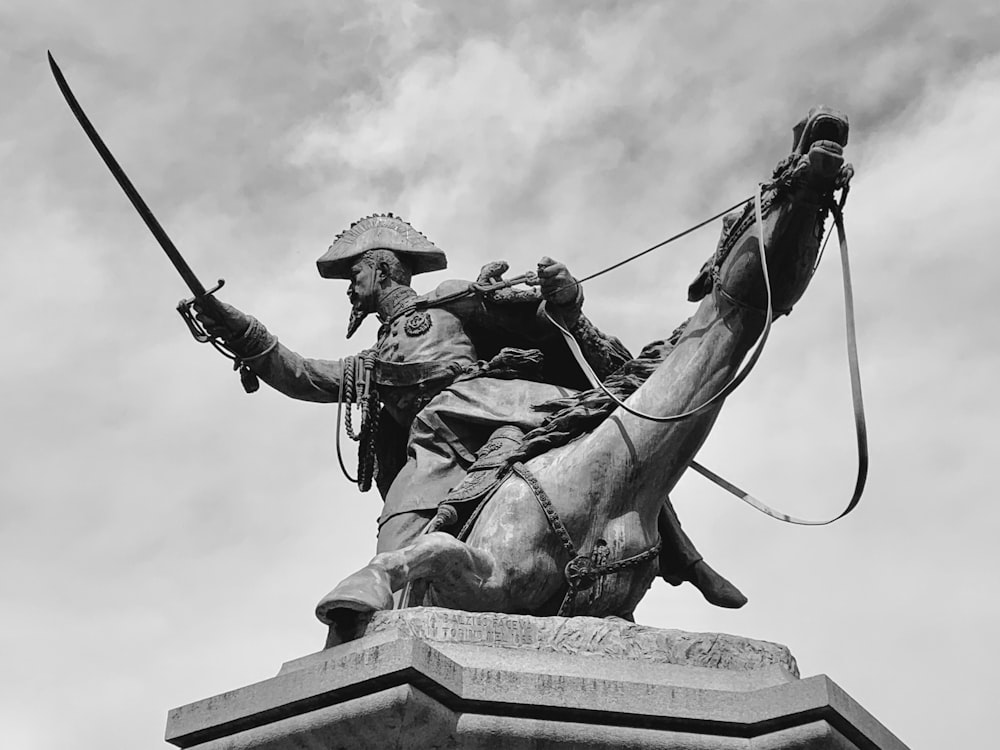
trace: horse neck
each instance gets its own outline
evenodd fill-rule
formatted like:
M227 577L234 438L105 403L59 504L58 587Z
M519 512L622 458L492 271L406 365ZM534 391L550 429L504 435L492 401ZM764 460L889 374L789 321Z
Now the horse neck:
M716 289L704 298L671 353L626 403L634 410L655 415L680 414L701 406L730 382L762 330L766 298L755 226L744 230L719 268L719 282L726 295ZM608 508L610 514L626 507L654 520L663 502L706 439L721 407L721 402L696 415L677 422L661 424L634 415L621 408L579 445L583 465L592 467L586 480L603 489L590 495L610 504L621 503L623 508ZM816 196L797 196L774 204L764 218L764 236L775 310L788 309L802 295L811 277L818 250L822 215ZM629 492L621 492L623 474L629 477Z

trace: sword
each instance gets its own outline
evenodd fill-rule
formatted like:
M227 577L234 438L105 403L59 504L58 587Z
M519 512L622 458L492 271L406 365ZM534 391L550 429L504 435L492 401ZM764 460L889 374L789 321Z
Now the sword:
M235 362L237 368L245 369L236 354L227 348L221 340L210 335L197 320L193 311L194 304L213 296L225 283L222 278L210 289L206 289L194 273L93 126L76 98L52 54L48 52L48 60L55 80L69 107L99 155L145 224L166 254L170 261L194 296L181 300L176 307L194 338L201 343L209 343L227 358ZM243 386L247 387L246 375Z
M93 126L70 88L61 70L50 52L48 52L48 60L57 84L72 112L104 162L140 216L188 287L196 298L202 298L210 294L193 272L176 247ZM216 289L222 286L224 281L220 280Z

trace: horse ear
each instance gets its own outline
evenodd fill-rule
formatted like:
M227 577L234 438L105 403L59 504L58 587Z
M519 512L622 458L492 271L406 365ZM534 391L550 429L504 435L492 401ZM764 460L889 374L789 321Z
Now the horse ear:
M712 269L714 265L723 255L723 248L729 232L746 211L746 206L729 212L722 217L722 228L715 253L703 266L698 275L688 288L688 302L698 302L712 291L713 284ZM804 125L805 120L799 124Z
M792 152L796 152L798 149L807 121L807 117L803 117L793 128L793 135Z
M711 273L713 258L704 264L698 275L688 288L688 302L698 302L711 292L713 283Z

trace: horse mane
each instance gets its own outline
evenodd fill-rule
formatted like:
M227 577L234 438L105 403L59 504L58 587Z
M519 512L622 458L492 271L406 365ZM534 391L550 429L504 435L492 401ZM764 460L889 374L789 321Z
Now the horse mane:
M617 405L602 389L592 388L569 397L545 402L534 409L549 413L539 427L527 433L519 449L510 457L509 462L524 461L561 446L593 430L614 411ZM668 338L654 341L646 345L637 357L628 361L602 382L621 401L632 395L673 350L689 322L689 318L677 327ZM714 285L714 274L753 218L752 204L746 204L722 216L723 225L715 253L706 262L688 289L688 302L697 302L710 293ZM790 169L787 158L775 170L775 176Z
M602 389L593 388L565 398L556 399L534 406L536 410L548 413L540 426L527 433L518 449L509 457L508 462L525 461L568 443L594 429L616 409L617 405ZM604 381L605 386L619 399L626 399L640 387L673 350L691 318L676 328L668 338L651 342L644 347L637 358L630 359Z

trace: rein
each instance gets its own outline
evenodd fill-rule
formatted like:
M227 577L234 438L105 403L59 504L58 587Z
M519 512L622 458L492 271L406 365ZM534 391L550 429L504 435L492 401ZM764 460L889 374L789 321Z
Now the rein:
M764 314L764 325L748 357L726 385L699 406L678 414L657 416L637 410L617 397L604 385L588 363L576 339L563 323L548 311L544 300L539 308L561 334L581 369L594 388L598 388L620 408L641 419L661 424L677 422L696 416L725 399L742 384L759 359L769 335L774 313L770 280L763 234L762 195L765 184L758 183L756 194L646 249L574 282L577 286L625 265L697 230L751 201L754 206L762 274L765 283L766 303L764 308L755 308L733 297L718 284L714 291L732 303ZM759 511L780 521L793 524L815 526L831 524L852 512L859 503L866 483L869 460L866 425L860 379L853 297L848 251L842 211L847 193L846 185L839 204L831 201L830 209L838 232L844 292L847 345L858 458L858 468L854 491L845 509L833 518L822 520L801 519L774 509L744 490L695 461L690 462L690 467ZM364 383L363 393L371 394L370 377L371 361L354 363L354 369L345 365L338 410L338 423L345 394L350 402L361 402L364 416L366 400L351 392L356 381ZM355 478L348 473L341 454L339 423L336 437L338 458L346 478L368 489L375 464L370 446L359 445L359 476ZM532 273L492 284L476 285L448 296L448 300L478 292L493 291L520 283L537 283ZM349 405L346 425L351 433ZM363 430L369 440L374 430ZM822 256L821 250L814 271ZM361 437L350 434L355 441Z
M594 386L601 389L616 405L631 414L645 420L657 423L671 423L684 420L701 413L727 397L744 381L759 359L769 335L773 316L771 288L764 245L761 202L763 184L758 183L755 205L761 263L766 292L766 300L764 324L748 359L726 385L699 406L678 414L658 416L636 410L614 395L602 382L587 362L577 342L568 329L554 318L543 305L544 314L562 334L585 374ZM674 239L684 236L687 232L679 234L656 247L661 246ZM619 264L640 257L637 255Z
M843 223L843 199L839 205L835 203L830 207L838 232L844 293L846 334L858 457L858 470L853 494L844 510L832 518L824 520L801 519L774 509L695 461L690 462L691 468L717 484L759 511L778 520L797 525L818 526L830 524L844 517L854 510L859 503L866 483L869 460L867 432L861 388L852 285L846 236Z
M840 203L831 201L830 209L838 232L844 293L847 345L858 459L858 467L854 491L846 507L835 517L823 520L802 519L777 510L695 461L691 461L690 467L759 511L780 521L797 525L817 526L830 524L848 515L859 503L866 483L869 460L867 432L861 388L853 294L847 243L842 211L846 194L846 187ZM727 397L743 382L757 362L769 335L773 316L772 295L763 236L762 197L763 184L759 182L755 199L751 198L736 204L735 208L754 200L759 252L766 293L765 309L755 309L764 314L764 326L748 357L740 369L722 389L699 406L679 414L658 416L636 410L620 399L604 385L588 363L572 333L541 304L544 314L562 335L580 367L595 388L599 388L619 407L638 418L657 423L673 423L695 416ZM641 252L577 282L578 284L615 269L703 226L731 210L722 213ZM722 290L721 285L716 290L736 305L749 307Z

